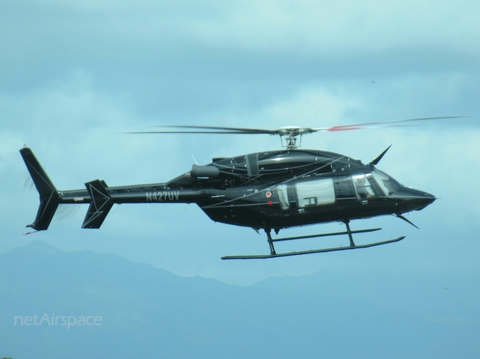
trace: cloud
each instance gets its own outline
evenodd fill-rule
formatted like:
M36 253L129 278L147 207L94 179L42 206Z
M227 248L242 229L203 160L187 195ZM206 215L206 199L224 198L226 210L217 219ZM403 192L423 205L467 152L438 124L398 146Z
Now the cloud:
M469 45L476 40L474 28L478 30L478 24L473 15L479 6L466 0L462 5L443 0L435 3L414 1L385 3L381 1L356 2L346 1L307 1L294 2L262 1L234 1L227 14L223 14L217 18L193 19L187 29L202 41L211 45L223 47L239 47L243 49L264 52L273 51L344 55L354 52L364 52L374 54L397 48L443 47L453 50L478 53Z
M346 112L352 108L360 106L359 100L347 95L338 94L331 90L317 86L309 88L299 89L295 96L285 101L276 103L265 110L265 114L281 127L287 124L293 124L302 126L325 127L339 123Z
M207 163L215 156L232 156L281 147L275 137L196 136L127 136L118 132L152 130L154 125L173 124L219 125L276 128L289 125L321 127L339 124L446 115L477 115L479 85L477 4L470 2L412 2L283 1L177 2L140 1L134 3L44 0L40 2L1 2L0 10L10 15L0 24L2 56L0 60L0 169L3 183L12 184L2 189L3 235L15 237L35 213L39 198L35 192L12 191L14 182L22 182L26 171L17 152L24 143L32 147L56 185L61 189L82 188L84 182L99 178L111 185L166 181L189 170L195 156L200 163ZM222 263L217 257L226 254L267 252L265 238L248 229L213 223L196 206L181 207L120 206L109 215L101 231L84 232L79 229L86 207L74 219L54 223L50 231L37 235L64 249L80 248L119 253L139 261L146 261L185 275L201 275L248 283L271 275L311 273L325 267L358 269L378 261L377 251L357 257L336 255L266 263ZM394 146L378 166L401 182L443 197L424 211L412 214L422 232L408 232L408 224L390 218L372 220L375 227L379 220L390 235L407 233L414 238L439 236L438 230L454 234L455 226L460 226L466 242L475 236L478 192L472 182L478 174L478 124L473 120L445 121L417 127L313 135L303 138L303 148L324 148L369 162L390 144ZM441 260L452 251L460 258L462 252L443 243L432 252L428 238L423 242L407 241L382 254L396 256L399 271L407 260L420 270L426 257L433 256L432 263L441 269ZM299 232L328 231L329 226L292 229ZM321 242L309 242L298 246L321 246ZM3 247L18 245L16 239ZM385 271L391 263L385 258Z

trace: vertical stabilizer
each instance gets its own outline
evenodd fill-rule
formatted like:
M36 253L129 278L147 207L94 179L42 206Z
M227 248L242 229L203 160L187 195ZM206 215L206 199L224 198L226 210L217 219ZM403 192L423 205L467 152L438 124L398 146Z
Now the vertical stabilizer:
M26 226L38 230L47 230L58 206L60 199L58 192L30 148L25 147L20 150L21 155L24 161L36 187L40 197L40 203L35 221L31 224Z
M113 205L113 202L109 193L107 190L107 186L105 182L98 180L85 183L87 190L90 194L91 200L82 228L99 228L102 224Z

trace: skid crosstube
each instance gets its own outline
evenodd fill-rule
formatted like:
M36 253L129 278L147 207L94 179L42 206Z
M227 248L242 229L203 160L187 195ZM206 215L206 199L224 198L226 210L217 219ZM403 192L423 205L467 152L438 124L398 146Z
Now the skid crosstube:
M276 242L293 240L304 239L323 237L341 235L348 235L349 233L353 234L360 233L366 233L381 230L381 228L373 228L369 229L355 230L348 232L349 231L341 232L336 232L319 234L300 236L295 237L277 238L272 239L272 242Z

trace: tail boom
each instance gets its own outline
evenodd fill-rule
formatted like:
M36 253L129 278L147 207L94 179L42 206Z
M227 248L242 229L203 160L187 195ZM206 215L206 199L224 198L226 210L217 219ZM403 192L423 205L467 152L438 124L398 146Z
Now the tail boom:
M85 183L86 189L58 191L42 167L30 148L23 147L20 152L40 196L40 202L35 221L27 226L39 231L47 230L59 204L90 204L81 228L100 228L107 215L114 204L131 203L197 203L202 201L207 194L203 191L187 189L171 189L167 183L158 183L152 184L110 187L102 180L96 180Z

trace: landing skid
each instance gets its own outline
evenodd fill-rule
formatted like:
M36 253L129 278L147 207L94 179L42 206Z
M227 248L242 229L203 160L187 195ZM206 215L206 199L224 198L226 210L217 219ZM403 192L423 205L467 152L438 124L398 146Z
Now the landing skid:
M351 230L348 222L345 222L347 229L345 232L336 232L310 235L293 237L280 238L272 239L269 228L265 230L270 249L270 254L264 255L238 255L221 257L222 260L249 259L265 259L283 257L305 255L309 254L330 252L366 248L388 244L400 241L406 237L403 236L393 239L365 244L358 245L353 242L353 234L373 232L382 229L380 228L376 228L357 230ZM337 235L348 235L350 244L348 246L344 246L329 248L307 250L305 251L298 251L282 253L277 253L274 246L274 242L322 237L331 236L335 236Z

